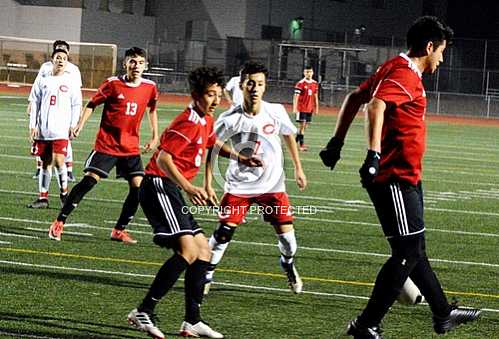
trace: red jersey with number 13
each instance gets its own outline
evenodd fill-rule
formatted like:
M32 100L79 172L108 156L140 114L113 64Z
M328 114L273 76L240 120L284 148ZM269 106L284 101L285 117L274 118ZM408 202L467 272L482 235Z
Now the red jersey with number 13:
M168 175L161 170L157 164L157 159L160 151L162 150L172 155L173 161L179 171L187 180L191 181L197 174L204 159L206 148L212 148L216 141L216 135L213 128L214 124L213 117L208 115L200 116L192 107L188 107L187 109L176 117L169 127L165 129L161 136L158 148L151 158L145 169L145 173L149 175L168 177Z
M135 86L125 81L123 77L110 77L99 88L97 92L90 101L95 105L104 104L99 131L98 131L95 144L95 150L102 153L114 156L132 156L140 154L139 141L139 132L142 119L146 108L155 109L158 98L158 93L156 85L153 81L142 79L139 85Z
M297 105L298 112L307 113L311 113L315 112L317 108L316 105L316 99L315 97L319 89L319 84L315 80L311 80L301 79L295 86L295 94L299 94Z

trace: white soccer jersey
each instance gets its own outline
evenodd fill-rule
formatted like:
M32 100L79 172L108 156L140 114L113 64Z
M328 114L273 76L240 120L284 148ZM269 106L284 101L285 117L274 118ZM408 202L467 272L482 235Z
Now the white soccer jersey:
M227 84L226 83L225 89L231 93L233 104L232 106L242 105L244 98L243 99L243 94L239 86L240 80L240 76L235 76L237 77L232 77Z
M283 155L280 135L290 135L296 133L296 128L290 119L283 105L269 103L262 100L261 111L254 116L243 112L242 106L237 106L221 114L215 125L215 129L218 139L231 144L234 149L247 156L254 156L262 160L263 167L248 167L240 164L235 160L230 160L229 166L226 173L225 191L234 194L259 194L285 191L285 176L283 168Z
M39 133L37 140L44 140L69 139L69 128L76 126L80 115L82 104L82 96L80 87L75 85L72 76L68 73L64 73L60 76L44 75L37 77L31 89L30 98L31 107L30 112L30 128L37 128Z
M82 83L81 74L79 68L74 64L70 62L68 62L65 69L65 73L67 73L71 75L75 85L82 87ZM40 76L46 76L50 74L51 76L53 69L53 63L50 61L46 61L48 62L43 63L38 73L37 77Z

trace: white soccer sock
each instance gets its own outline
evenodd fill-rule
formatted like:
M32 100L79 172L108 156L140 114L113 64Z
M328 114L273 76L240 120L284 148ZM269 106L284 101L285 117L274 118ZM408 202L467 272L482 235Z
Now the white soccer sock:
M212 256L209 264L216 265L220 262L229 243L218 243L214 237L213 235L212 235L209 240L209 245L212 250Z
M72 172L73 168L73 154L72 145L70 141L68 141L67 149L67 153L65 159L65 163L67 167L67 171L70 172Z
M278 242L278 247L280 251L281 255L281 260L285 263L289 264L293 262L293 257L297 250L297 241L296 241L294 229L288 232L280 234L277 234Z
M51 171L51 167L46 168L48 169L41 169L40 174L38 180L40 197L47 197L51 180L52 175Z
M40 170L42 169L42 162L40 157L38 156L36 156L37 169Z
M68 187L68 183L67 168L65 164L64 164L58 168L57 169L57 180L60 190L62 193L67 192Z

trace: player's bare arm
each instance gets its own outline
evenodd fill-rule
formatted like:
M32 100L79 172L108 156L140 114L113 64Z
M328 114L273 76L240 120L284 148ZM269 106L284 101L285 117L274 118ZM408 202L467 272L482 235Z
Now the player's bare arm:
M213 168L211 156L212 156L212 152L213 148L209 148L211 149L208 149L207 158L205 166L205 175L203 181L203 186L206 192L208 197L207 200L208 205L214 206L218 206L219 202L218 198L212 184L213 180Z
M315 93L315 109L314 114L318 115L319 113L319 98L318 93Z
M303 170L299 155L297 144L294 135L282 135L285 142L294 166L294 170L295 180L299 189L304 190L307 185L307 180Z
M293 96L293 107L292 109L294 114L298 113L298 108L297 108L299 96L299 94L295 93Z
M143 153L145 153L149 152L155 148L159 141L158 131L158 127L157 110L154 108L149 111L149 116L148 114L150 128L151 130L151 138L148 143L145 144L143 148Z
M171 154L163 151L161 151L158 157L157 162L158 166L166 173L168 174L169 178L183 189L187 194L192 203L196 205L207 205L207 201L208 197L207 193L205 189L201 187L195 186L188 181L180 172L176 166L174 162Z

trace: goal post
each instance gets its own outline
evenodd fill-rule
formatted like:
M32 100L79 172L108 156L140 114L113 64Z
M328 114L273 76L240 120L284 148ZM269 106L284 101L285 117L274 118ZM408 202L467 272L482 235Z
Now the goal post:
M35 39L4 36L0 36L0 83L25 85L29 85L33 83L41 65L51 58L53 40ZM92 89L98 88L102 81L115 74L117 65L117 46L113 44L78 42L67 41L70 46L70 53L69 60L78 66L82 75L83 88Z

